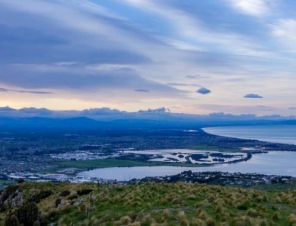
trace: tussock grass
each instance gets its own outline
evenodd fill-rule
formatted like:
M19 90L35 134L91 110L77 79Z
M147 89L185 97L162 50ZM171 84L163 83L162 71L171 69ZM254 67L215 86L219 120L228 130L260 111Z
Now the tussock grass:
M152 182L143 184L123 186L118 184L114 186L90 184L76 184L62 183L58 184L48 183L25 183L20 185L20 189L26 201L33 197L39 197L38 194L45 194L45 191L53 191L50 195L41 199L37 205L43 217L43 224L47 225L51 223L56 223L56 225L71 225L75 226L82 225L113 225L140 226L161 225L165 226L174 225L224 226L247 225L271 226L276 225L289 226L296 225L296 218L295 213L296 205L296 191L258 191L253 189L213 186L202 184L187 184L183 183L169 184ZM0 216L0 225L4 225L5 214L9 211L4 209ZM63 204L57 208L56 200Z

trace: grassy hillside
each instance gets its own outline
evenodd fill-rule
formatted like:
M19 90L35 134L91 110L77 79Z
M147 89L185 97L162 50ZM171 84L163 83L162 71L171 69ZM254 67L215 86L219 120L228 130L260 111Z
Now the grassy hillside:
M14 221L16 215L28 210L28 208L17 207L17 201L23 198L24 202L19 202L19 207L35 201L42 214L38 216L39 222L35 221L35 225L47 225L51 223L58 225L90 225L111 226L128 225L133 226L164 225L179 225L183 226L192 225L200 226L231 225L237 226L250 225L256 226L279 225L289 226L296 225L296 191L263 191L230 187L211 186L207 185L178 183L174 184L157 183L148 183L128 186L116 185L76 184L63 183L59 184L49 183L25 183L2 192L1 201L0 225L5 225L5 217L12 208L16 213L11 212L9 220Z

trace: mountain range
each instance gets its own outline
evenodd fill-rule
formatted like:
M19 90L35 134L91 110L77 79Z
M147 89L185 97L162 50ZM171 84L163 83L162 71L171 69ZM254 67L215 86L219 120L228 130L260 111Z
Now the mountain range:
M142 110L135 112L120 111L116 109L102 108L87 109L80 111L75 110L67 111L57 111L44 108L29 108L15 109L8 107L0 107L0 130L15 129L83 129L145 129L149 128L154 129L192 129L204 127L215 126L251 125L289 124L296 124L296 117L284 117L279 115L263 116L258 116L250 114L240 115L236 115L226 114L222 112L205 115L200 115L176 113L172 113L166 108Z

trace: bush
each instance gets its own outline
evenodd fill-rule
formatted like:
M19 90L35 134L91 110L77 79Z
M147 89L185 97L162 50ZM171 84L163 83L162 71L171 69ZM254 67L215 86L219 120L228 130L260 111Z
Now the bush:
M11 213L13 212L9 212L7 216L6 217L4 225L7 226L19 226L19 221L17 217L13 214Z
M64 191L62 191L59 196L64 197L68 196L69 194L70 196L70 191L66 190Z
M31 198L30 197L28 201L31 202L39 203L42 200L52 195L52 191L48 190L43 190L39 192L40 193L34 194Z
M61 198L60 200L59 198L55 200L55 207L59 207L58 206L61 202Z
M26 181L22 178L21 178L17 180L17 183L20 184L25 182Z
M249 208L245 205L240 205L236 208L239 210L247 210Z
M72 195L67 198L70 200L77 199L79 197L76 195Z
M22 206L18 209L16 211L16 215L20 223L26 226L33 226L34 222L39 220L39 211L37 206L36 203L32 202L29 202Z
M280 213L279 212L275 212L272 217L272 220L279 220L280 218Z
M40 222L39 221L35 221L33 225L34 226L40 226Z
M84 189L77 191L77 193L79 196L86 195L92 192L94 190L90 189Z
M120 219L121 224L127 225L131 223L131 218L129 216L125 216Z
M250 209L247 211L247 215L251 217L255 218L259 215L257 211L254 209Z
M210 218L209 217L206 221L206 225L209 226L215 226L216 224L214 220Z

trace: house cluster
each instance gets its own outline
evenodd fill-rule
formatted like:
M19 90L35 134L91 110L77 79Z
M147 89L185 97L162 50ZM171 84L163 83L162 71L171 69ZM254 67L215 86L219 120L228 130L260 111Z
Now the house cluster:
M66 174L58 173L52 174L54 173L44 174L24 172L23 172L21 173L11 173L7 175L6 175L8 180L12 180L16 181L23 180L27 182L31 181L32 182L60 182L81 183L85 183L83 182L90 183L100 183L105 184L117 182L113 180L108 180L100 178L84 176L77 175L75 176L70 176Z
M259 184L268 184L283 183L287 183L295 179L294 177L288 176L267 175L252 173L247 174L239 173L217 172L194 172L190 171L185 171L179 174L171 176L157 177L147 177L143 179L134 179L131 183L136 183L152 181L159 182L163 182L172 183L180 181L188 183L193 183L197 182L200 183L215 184L225 186L223 185L242 186L251 186Z
M104 154L106 153L87 151L80 151L80 150L78 151L70 152L54 154L50 154L50 157L53 159L63 161L74 161L89 160L93 160L111 158L115 158L119 156L119 154L115 152L116 153L111 153L108 155Z

